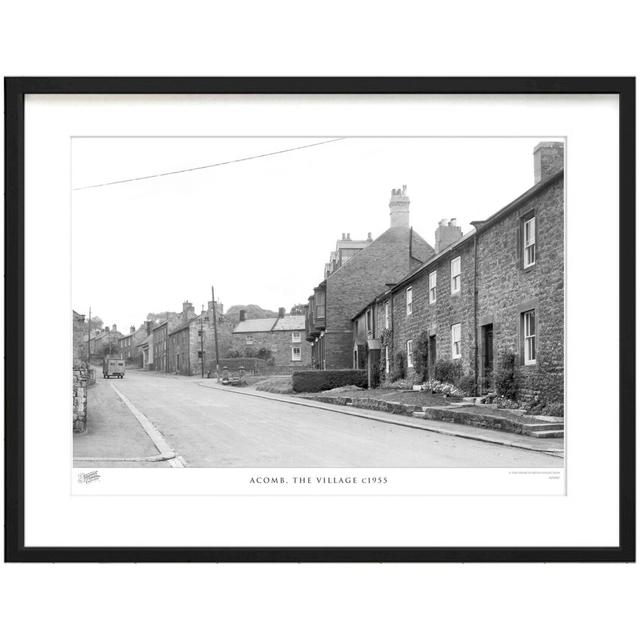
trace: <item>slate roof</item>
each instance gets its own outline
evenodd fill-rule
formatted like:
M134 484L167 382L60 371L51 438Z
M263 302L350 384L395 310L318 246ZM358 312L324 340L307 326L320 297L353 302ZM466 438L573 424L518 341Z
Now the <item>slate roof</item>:
M242 321L234 328L233 333L269 332L272 330L278 318L263 318L261 319L251 319Z
M279 318L273 329L275 331L300 331L305 329L305 315L287 315L283 318Z
M287 315L282 318L273 318L251 319L241 322L234 328L233 333L253 333L279 331L301 331L305 329L305 315Z

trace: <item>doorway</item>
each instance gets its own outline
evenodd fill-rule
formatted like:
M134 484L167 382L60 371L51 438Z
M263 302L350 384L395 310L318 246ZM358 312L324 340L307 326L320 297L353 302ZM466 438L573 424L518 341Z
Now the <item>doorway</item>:
M483 392L486 393L493 389L494 352L493 337L493 324L482 325L482 382Z
M435 379L436 352L436 335L430 335L428 342L428 375L429 379Z

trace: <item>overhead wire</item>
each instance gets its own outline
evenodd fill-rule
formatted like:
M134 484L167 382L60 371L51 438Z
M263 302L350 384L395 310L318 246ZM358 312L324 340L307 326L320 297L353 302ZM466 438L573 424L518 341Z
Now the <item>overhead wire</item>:
M346 139L344 136L305 145L244 157L226 161L193 167L130 178L95 184L75 187L71 190L76 191L98 188L138 181L146 180L184 173L197 171L237 163L283 154L340 141Z

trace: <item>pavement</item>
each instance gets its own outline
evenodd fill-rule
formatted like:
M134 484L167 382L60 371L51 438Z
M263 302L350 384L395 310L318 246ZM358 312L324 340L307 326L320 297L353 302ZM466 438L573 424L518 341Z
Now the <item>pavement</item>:
M560 450L550 451L548 444L524 447L517 434L487 434L486 430L364 410L332 406L293 397L222 386L213 380L129 370L122 380L104 380L101 376L88 391L88 433L74 436L74 466L91 466L290 467L355 467L562 467L564 462Z

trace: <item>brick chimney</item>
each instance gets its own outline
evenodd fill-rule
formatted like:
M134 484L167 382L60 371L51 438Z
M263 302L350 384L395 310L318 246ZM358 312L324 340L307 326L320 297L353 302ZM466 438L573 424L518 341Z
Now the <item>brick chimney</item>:
M151 334L152 321L150 320L146 320L145 323L146 334L147 336Z
M550 177L559 171L564 168L564 143L560 142L542 142L535 146L533 153L534 159L534 181L536 184Z
M239 311L239 322L244 322L246 319L246 310L243 309Z
M404 227L409 228L409 208L410 200L406 192L406 185L403 185L402 189L392 189L391 194L391 198L389 203L390 211L390 227Z
M188 300L183 302L183 311L182 309L183 322L191 318L195 317L195 309L192 303L191 304Z
M131 325L130 328L130 334L131 334L135 333L136 329L134 325Z
M284 307L280 307L278 311L278 317L280 318L284 318L285 316L286 311Z
M454 218L448 221L445 219L441 219L435 233L435 250L437 254L459 240L463 236L461 228L457 224L457 220Z
M112 326L112 330L113 332L117 332L117 328L116 324L113 324Z

